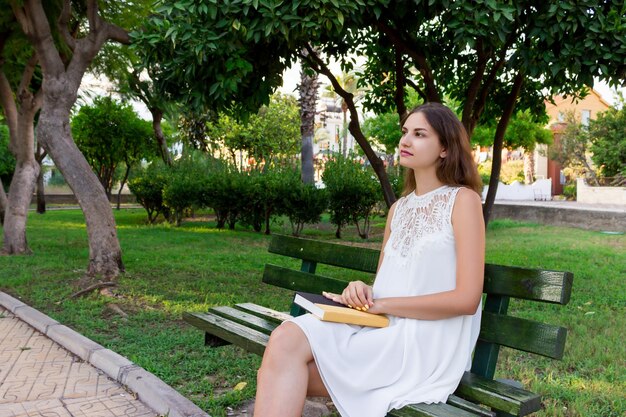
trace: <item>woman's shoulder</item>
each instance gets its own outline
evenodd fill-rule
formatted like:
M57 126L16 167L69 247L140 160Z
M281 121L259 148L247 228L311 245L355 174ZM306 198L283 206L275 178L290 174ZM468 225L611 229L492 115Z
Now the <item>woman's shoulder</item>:
M482 198L475 191L469 188L461 186L457 190L453 208L452 217L457 217L460 215L463 217L480 217L482 220Z
M456 190L457 199L469 203L475 203L477 202L482 203L481 196L472 189L465 186L455 186L451 188Z

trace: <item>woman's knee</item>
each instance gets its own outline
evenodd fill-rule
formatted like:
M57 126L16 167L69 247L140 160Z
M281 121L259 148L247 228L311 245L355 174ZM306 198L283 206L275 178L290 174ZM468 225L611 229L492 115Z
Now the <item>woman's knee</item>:
M309 344L307 339L303 332L298 325L290 322L284 322L276 328L274 330L271 334L267 348L270 354L287 355L304 355L308 357L311 353Z

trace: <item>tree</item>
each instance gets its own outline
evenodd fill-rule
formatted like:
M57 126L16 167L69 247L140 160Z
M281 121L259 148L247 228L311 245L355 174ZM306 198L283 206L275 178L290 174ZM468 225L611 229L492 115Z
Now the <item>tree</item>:
M579 94L597 77L614 84L623 83L626 73L624 38L626 16L623 5L609 1L574 0L538 3L534 1L500 2L489 0L437 1L413 0L301 1L268 0L261 2L234 0L226 7L211 12L212 2L208 0L191 1L196 9L206 8L210 11L197 20L171 15L154 16L152 20L161 22L160 32L143 35L157 39L154 44L161 48L158 39L165 38L178 50L176 60L166 59L168 65L177 65L179 74L183 70L190 75L179 76L171 66L170 91L197 86L210 92L226 85L233 102L248 97L229 76L215 76L221 65L220 54L232 47L234 37L239 39L237 57L246 57L260 50L259 40L276 43L272 56L290 62L296 56L318 73L327 76L335 91L346 103L350 117L348 129L363 150L380 181L387 205L392 205L395 197L382 163L362 132L353 94L343 88L326 63L331 57L339 62L344 72L354 70L354 54L367 58L359 77L372 90L363 101L366 108L380 112L395 110L401 118L406 112L406 90L413 89L426 101L441 102L445 96L458 105L462 121L470 135L477 124L495 120L493 171L483 216L488 220L495 196L501 162L500 157L507 125L516 110L529 109L534 115L542 111L544 99L557 92L573 95ZM270 78L276 76L276 67L267 67L255 72L253 79L264 74ZM211 31L211 35L204 44L198 42L202 30ZM189 5L181 0L170 5L171 10ZM221 35L212 31L216 28L224 28ZM206 61L208 55L214 58L215 64Z
M150 68L142 68L134 48L129 48L124 45L107 43L95 58L91 70L96 74L105 76L117 86L117 91L124 100L137 99L145 104L152 116L152 127L159 154L166 165L171 166L172 161L167 142L167 136L163 128L163 120L168 116L175 116L176 105L166 97L161 95L155 86L153 79L156 75L151 73Z
M298 87L299 93L300 117L300 128L302 140L301 151L301 168L302 182L306 184L314 184L314 176L313 144L315 125L315 118L317 103L319 86L318 75L309 69L301 68L301 80Z
M150 123L139 118L130 105L120 103L107 96L96 98L91 105L82 106L78 112L72 119L72 133L78 147L97 176L110 199L112 187L120 179L116 174L121 166L125 165L125 173L121 179L120 192L128 177L131 167L137 163L143 158L154 155L150 146L152 131Z
M28 210L40 168L35 158L35 139L34 131L35 117L42 104L41 80L37 70L38 57L20 32L14 17L6 12L2 14L0 34L0 101L9 130L9 141L8 148L15 158L15 166L7 199L2 198L5 207L3 219L3 241L2 254L31 254L26 237L26 225Z
M558 135L558 141L556 141L550 152L550 157L556 161L564 167L569 167L577 173L589 178L596 184L598 184L595 172L590 162L589 155L590 140L588 127L583 125L573 112L567 112L565 115L565 122L558 126L554 136Z
M101 275L105 277L115 277L124 269L113 215L106 193L72 139L69 121L72 107L76 100L77 94L83 75L106 41L111 40L122 43L129 43L128 33L122 27L131 27L145 12L144 2L106 3L106 15L109 20L104 19L97 0L88 0L74 8L69 0L46 2L46 9L41 0L10 0L10 7L3 7L3 11L11 10L36 53L42 72L42 103L37 129L37 139L54 161L76 196L85 216L89 245L89 264L87 270L89 276Z
M612 185L626 184L626 107L623 102L621 109L613 107L608 110L597 115L595 120L590 121L589 131L589 135L591 139L591 145L590 150L593 154L592 159L596 165L600 168L603 176L608 177L613 177Z
M276 93L271 98L269 105L260 107L257 114L250 115L246 121L238 121L227 114L222 113L215 122L209 123L206 128L210 141L219 143L230 149L231 157L235 159L235 150L244 151L255 160L255 165L262 164L267 165L293 155L297 152L300 138L300 114L296 99L292 96Z
M517 112L507 127L504 140L507 148L516 149L520 147L524 149L524 176L526 185L534 183L534 151L537 144L548 144L552 143L552 132L544 128L545 124L537 121L529 111Z

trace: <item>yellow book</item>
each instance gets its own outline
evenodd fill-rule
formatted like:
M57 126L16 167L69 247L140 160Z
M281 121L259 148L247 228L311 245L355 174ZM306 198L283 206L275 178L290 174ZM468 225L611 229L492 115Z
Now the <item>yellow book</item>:
M379 315L356 310L335 302L319 294L300 292L296 292L293 302L303 308L318 318L324 321L343 323L374 327L387 327L389 324L389 319L384 315Z

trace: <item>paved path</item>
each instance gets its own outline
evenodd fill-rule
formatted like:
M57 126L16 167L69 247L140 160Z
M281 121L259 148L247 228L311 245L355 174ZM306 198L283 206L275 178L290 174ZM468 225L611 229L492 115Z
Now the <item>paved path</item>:
M0 306L0 417L134 417L157 417L156 413L136 399L119 384L99 370L77 357Z

